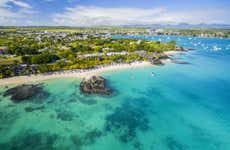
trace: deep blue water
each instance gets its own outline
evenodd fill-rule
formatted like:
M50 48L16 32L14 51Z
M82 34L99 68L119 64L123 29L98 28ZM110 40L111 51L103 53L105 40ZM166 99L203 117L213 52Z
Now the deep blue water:
M0 96L0 149L38 149L105 150L230 150L230 144L230 54L230 39L202 38L153 36L118 36L113 38L131 38L166 41L175 40L178 44L187 48L195 49L183 55L179 54L172 57L191 63L184 65L171 63L158 67L154 66L137 69L124 70L104 73L103 76L108 79L110 87L115 90L115 95L111 97L96 96L87 96L80 93L79 86L80 80L69 78L57 79L44 82L43 86L49 95L38 102L25 102L17 104L12 103L9 97ZM30 112L26 112L25 107L40 108ZM0 91L4 92L7 89L3 86ZM151 76L154 71L155 76Z

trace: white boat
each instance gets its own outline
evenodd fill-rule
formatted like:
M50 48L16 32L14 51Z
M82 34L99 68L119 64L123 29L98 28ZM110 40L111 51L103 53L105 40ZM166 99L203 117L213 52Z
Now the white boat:
M213 45L213 50L216 51L218 51L222 49L220 48L219 47L215 45L214 47Z

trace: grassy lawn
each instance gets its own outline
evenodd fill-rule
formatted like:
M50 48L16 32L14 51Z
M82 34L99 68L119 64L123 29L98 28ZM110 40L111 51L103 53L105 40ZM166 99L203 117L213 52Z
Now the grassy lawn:
M5 38L0 38L0 46L6 46L9 41L9 39Z
M0 33L1 31L8 32L13 32L17 31L17 28L0 28Z
M16 61L19 61L17 62L21 63L21 57L5 58L1 57L0 58L0 65L7 65L12 64Z
M49 32L82 32L82 30L78 29L57 29L53 28L55 29L43 29Z
M80 33L83 32L87 32L92 33L96 31L108 31L112 32L116 31L121 32L143 32L147 29L145 28L134 28L118 27L120 26L114 27L106 27L100 26L102 27L80 27L76 28L66 27L20 27L4 28L0 28L0 31L15 31L19 30L30 31L40 31L57 32L76 32Z

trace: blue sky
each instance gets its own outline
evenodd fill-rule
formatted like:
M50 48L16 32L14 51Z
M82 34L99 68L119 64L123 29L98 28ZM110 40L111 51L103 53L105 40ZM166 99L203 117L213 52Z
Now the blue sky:
M165 24L174 24L183 22L192 24L205 23L209 24L214 23L219 23L230 24L230 0L113 0L115 1L107 0L0 0L0 25L53 25L76 26L112 25L122 25L145 24L154 24L158 23Z

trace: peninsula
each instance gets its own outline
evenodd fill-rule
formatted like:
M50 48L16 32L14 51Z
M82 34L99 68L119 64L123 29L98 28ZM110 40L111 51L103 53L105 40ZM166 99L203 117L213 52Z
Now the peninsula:
M0 85L16 84L28 82L34 82L61 77L77 77L81 78L98 74L104 71L147 66L152 64L157 65L163 65L163 60L167 60L172 53L186 51L174 41L165 42L155 41L151 41L136 39L113 38L113 35L101 33L92 33L88 32L84 33L76 32L55 32L35 30L16 30L14 31L1 31L0 52L0 79Z

